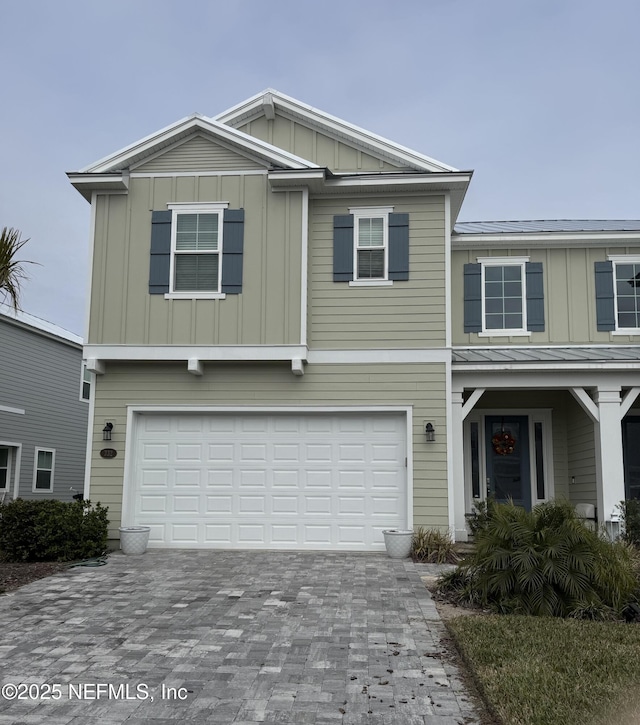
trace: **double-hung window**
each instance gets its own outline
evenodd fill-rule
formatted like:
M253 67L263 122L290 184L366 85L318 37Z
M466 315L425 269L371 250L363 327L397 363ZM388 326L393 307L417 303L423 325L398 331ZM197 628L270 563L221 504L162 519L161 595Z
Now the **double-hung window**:
M498 332L513 334L526 333L526 293L525 268L526 258L513 261L500 261L486 260L482 262L483 314L483 332L491 334Z
M612 257L613 269L615 317L617 331L633 334L640 332L640 257Z
M393 211L392 208L366 208L362 209L350 209L354 222L354 265L353 282L378 282L388 280L389 234L389 214Z
M226 205L169 205L173 213L171 251L170 294L190 296L218 296L221 292L222 256L223 242L223 213Z
M33 492L46 491L51 492L53 489L53 484L55 460L55 449L35 448L34 472L33 487Z

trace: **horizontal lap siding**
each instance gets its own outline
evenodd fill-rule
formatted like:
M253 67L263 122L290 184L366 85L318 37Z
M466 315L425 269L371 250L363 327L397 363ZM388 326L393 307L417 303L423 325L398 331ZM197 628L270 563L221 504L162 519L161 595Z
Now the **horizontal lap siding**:
M73 493L83 491L88 411L88 402L80 400L80 386L82 371L82 352L79 346L71 346L7 323L0 322L0 404L24 410L24 415L0 411L0 441L22 444L20 471L19 496L28 499L56 498L70 501ZM53 491L32 492L35 447L56 449ZM7 491L12 498L15 468L12 468L11 484Z
M453 343L459 345L502 345L512 342L518 344L576 344L605 343L628 344L638 341L632 336L611 336L609 332L599 332L597 328L594 262L608 259L607 254L638 254L637 248L615 246L606 248L535 248L454 250L452 257L452 331ZM464 333L463 287L464 263L475 263L478 257L496 257L513 256L528 256L531 262L543 263L545 326L544 332L534 332L525 337L481 337L473 333Z
M311 346L318 348L410 347L438 347L445 344L445 263L444 197L410 197L403 200L373 197L351 201L316 199L311 200L310 251L309 337ZM409 281L395 281L391 287L354 287L345 282L333 282L333 215L348 213L349 206L393 206L394 212L409 213Z
M304 377L294 377L286 364L205 364L202 378L191 377L183 364L110 364L97 383L91 482L91 498L110 506L112 535L116 535L121 513L127 405L333 406L374 405L394 405L413 406L414 498L414 524L418 525L446 527L448 523L447 494L445 377L444 364L308 365ZM118 458L106 460L98 456L103 445L101 432L107 419L114 423L112 446L118 451ZM426 444L424 432L425 421L432 422L437 432L435 443Z
M596 472L594 424L577 402L572 398L568 404L567 434L568 452L568 478L575 477L575 483L568 486L568 493L572 503L590 503L597 506Z
M302 192L270 193L265 175L195 176L172 178L132 178L129 194L99 198L96 214L96 232L89 342L108 344L195 344L218 345L259 344L300 344ZM228 201L230 208L245 208L243 287L241 294L230 294L223 300L166 300L163 295L150 295L148 291L151 211L165 209L169 202Z

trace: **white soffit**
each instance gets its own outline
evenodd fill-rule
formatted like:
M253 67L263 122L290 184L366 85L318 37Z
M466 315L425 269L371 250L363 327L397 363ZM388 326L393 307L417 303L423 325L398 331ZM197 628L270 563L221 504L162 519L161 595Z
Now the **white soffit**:
M422 171L441 172L458 172L458 169L398 144L337 117L331 115L277 91L269 88L215 116L214 120L230 126L236 126L266 113L265 107L273 106L290 117L301 120L310 126L316 128L337 139L343 139L360 148Z

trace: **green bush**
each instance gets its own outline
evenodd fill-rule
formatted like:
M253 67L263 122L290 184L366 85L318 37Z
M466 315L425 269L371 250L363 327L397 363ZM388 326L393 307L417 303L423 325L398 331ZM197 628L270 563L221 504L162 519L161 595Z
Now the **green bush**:
M12 561L72 561L102 555L107 547L108 509L99 503L93 507L90 501L75 501L70 503L53 500L29 500L17 499L0 506L0 550L5 559Z
M476 531L474 552L459 566L464 576L440 582L441 591L452 591L458 600L476 603L499 612L543 616L577 617L605 619L618 617L634 595L637 583L631 549L623 542L610 542L585 526L577 517L571 504L563 502L543 503L529 511L511 504L493 504L485 525Z
M411 556L414 561L421 562L440 563L456 563L460 560L454 549L454 544L449 533L434 529L427 529L419 526L413 534Z
M621 502L618 507L621 511L624 528L624 532L622 536L623 540L630 544L640 548L640 500L636 499L630 499Z

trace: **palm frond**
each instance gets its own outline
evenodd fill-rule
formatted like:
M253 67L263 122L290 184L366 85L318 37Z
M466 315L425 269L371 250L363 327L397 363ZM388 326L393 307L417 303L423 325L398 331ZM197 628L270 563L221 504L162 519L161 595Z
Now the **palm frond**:
M19 310L19 301L22 282L28 278L23 265L33 263L26 260L16 260L16 255L29 240L21 238L20 232L16 229L4 227L0 233L0 292L4 297L9 299L14 309Z

